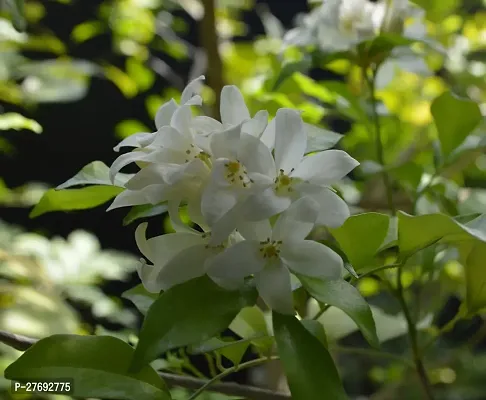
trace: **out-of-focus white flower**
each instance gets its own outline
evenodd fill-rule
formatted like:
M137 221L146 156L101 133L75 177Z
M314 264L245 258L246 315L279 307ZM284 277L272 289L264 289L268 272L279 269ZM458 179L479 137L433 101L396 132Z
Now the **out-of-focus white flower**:
M305 239L313 228L319 212L319 205L306 196L297 201L282 214L272 228L268 220L241 225L240 232L246 240L237 243L215 257L208 269L208 275L220 285L231 289L237 287L243 283L245 277L254 275L256 286L260 295L269 307L282 313L293 314L293 306L290 271L302 275L327 279L336 279L340 277L343 264L342 259L333 251L327 247L317 242Z

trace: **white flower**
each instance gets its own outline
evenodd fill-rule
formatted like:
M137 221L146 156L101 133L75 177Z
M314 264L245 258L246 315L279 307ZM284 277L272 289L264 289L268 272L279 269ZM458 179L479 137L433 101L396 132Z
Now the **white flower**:
M270 150L257 138L242 131L242 123L224 131L215 133L210 137L210 150L213 157L213 165L210 179L202 195L201 211L207 222L212 228L227 214L251 194L260 191L268 184L266 179L262 184L262 179L272 172L274 162ZM216 240L225 240L232 228L222 236L218 235Z
M198 232L187 227L181 232L172 233L154 237L147 240L146 236L147 222L138 226L135 234L137 245L142 253L153 265L148 264L143 259L137 270L140 278L146 290L152 293L156 293L195 278L205 275L207 270L210 267L213 257L222 252L228 243L235 243L243 239L239 234L233 235L225 245L213 246L208 245L210 233ZM176 225L176 229L182 226Z
M360 163L343 151L337 150L327 150L314 155L304 156L307 145L307 137L304 124L298 111L287 109L279 109L275 121L276 136L275 145L275 158L268 161L272 166L265 165L266 175L261 169L258 179L261 187L268 187L264 190L260 190L245 199L212 226L215 241L228 234L241 223L245 221L258 221L268 218L285 210L296 200L305 195L312 197L320 206L317 223L331 227L339 227L349 216L349 209L345 202L327 187L344 177Z
M200 106L202 103L202 98L198 93L205 78L203 75L188 84L183 91L181 97L181 106L189 106L196 105ZM155 125L157 130L167 125L170 125L171 120L176 110L180 107L174 99L171 99L170 101L162 105L157 112L155 118ZM146 132L142 132L131 135L120 142L113 150L117 152L123 147L133 147L137 148L144 147L151 143L154 133Z
M313 228L319 211L318 206L312 199L305 197L292 204L278 219L272 229L268 219L257 223L249 223L242 226L240 232L246 240L237 243L215 257L208 269L208 275L220 285L229 289L237 287L243 283L245 277L254 275L257 289L260 295L269 307L281 313L293 314L293 307L290 271L297 274L326 279L340 279L343 264L342 259L333 251L327 247L317 242L305 239Z

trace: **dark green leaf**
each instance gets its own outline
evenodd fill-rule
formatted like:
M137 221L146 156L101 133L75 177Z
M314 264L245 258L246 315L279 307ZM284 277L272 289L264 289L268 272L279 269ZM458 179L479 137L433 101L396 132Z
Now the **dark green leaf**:
M158 298L159 294L150 293L144 288L143 284L140 284L130 289L122 294L122 297L127 299L131 301L137 308L141 313L145 315L150 307L154 302Z
M284 315L273 312L273 326L279 355L283 365L293 400L321 400L326 398L334 400L344 400L348 398L344 390L338 373L331 356L321 342L311 333L293 316Z
M212 338L196 346L191 347L189 350L191 354L200 354L214 352L220 355L225 357L229 360L235 365L239 364L249 346L250 346L250 342L246 340L236 340L233 338Z
M150 366L146 366L137 373L129 373L128 370L134 350L131 346L119 339L107 336L54 335L41 340L35 344L28 350L15 362L8 367L5 372L5 378L12 380L17 380L33 378L55 379L61 377L68 377L74 379L73 390L73 397L88 398L93 397L98 398L122 400L169 400L170 396L164 383L157 373Z
M466 286L466 302L467 310L471 315L486 307L486 270L485 266L486 258L486 243L475 241L473 242L461 243L459 247L465 268Z
M377 336L375 322L369 305L355 287L343 280L338 280L326 281L305 277L299 276L299 278L310 295L320 302L333 306L342 310L357 324L364 336L371 346L379 347L379 341Z
M217 335L222 331L226 329L242 308L254 304L257 298L256 289L245 286L241 291L229 291L221 288L207 277L200 277L176 286L161 294L148 311L141 330L132 365L133 370L138 370L155 359L162 353L172 349L205 341Z
M331 232L355 269L358 270L373 262L375 256L386 238L388 231L390 219L387 215L376 213L365 213L352 216L340 227L335 229L331 229Z
M302 325L311 333L327 348L328 348L328 344L327 337L326 333L322 324L316 320L304 319L305 320L301 320Z
M29 216L34 218L46 213L56 211L64 211L81 210L94 208L107 202L123 191L124 189L120 187L110 186L100 186L91 186L80 189L71 189L59 190L51 189L46 192L38 203L31 212Z
M444 156L448 156L457 147L463 143L466 138L482 120L482 115L478 104L470 100L460 98L448 91L444 93L434 100L431 106L431 111L436 125L441 146Z

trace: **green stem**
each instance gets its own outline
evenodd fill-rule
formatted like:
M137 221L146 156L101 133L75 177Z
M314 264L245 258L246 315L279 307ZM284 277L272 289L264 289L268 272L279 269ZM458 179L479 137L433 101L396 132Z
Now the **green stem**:
M200 396L204 391L214 384L230 374L243 369L249 368L260 365L268 361L275 360L279 358L275 356L273 357L266 357L260 358L253 360L228 368L207 382L188 398L188 400L193 400Z
M439 337L448 332L452 330L457 322L462 319L464 315L463 314L460 309L457 313L452 319L436 332L430 340L423 346L421 350L421 354L424 354L428 349Z
M405 364L409 366L409 367L413 367L413 364L407 359L398 355L392 354L393 353L384 352L366 348L354 347L330 346L329 349L330 351L334 351L338 353L347 354L345 353L351 354L362 355L370 357L380 358L387 359L400 362Z
M312 319L313 320L318 320L330 307L330 305L325 305L321 307L321 308Z
M366 81L369 87L372 105L372 116L376 138L376 150L378 162L379 162L383 169L382 174L384 183L386 190L388 206L393 216L396 216L396 210L393 199L393 193L391 183L388 174L385 169L384 153L384 149L381 128L378 112L378 102L376 96L376 78L378 67L373 68L371 79L368 75L366 68L363 72Z
M402 281L402 268L405 261L403 261L397 272L397 284L396 295L402 309L407 322L409 339L411 344L413 359L418 377L426 399L429 400L434 400L434 397L432 389L422 358L418 343L417 330L404 296Z

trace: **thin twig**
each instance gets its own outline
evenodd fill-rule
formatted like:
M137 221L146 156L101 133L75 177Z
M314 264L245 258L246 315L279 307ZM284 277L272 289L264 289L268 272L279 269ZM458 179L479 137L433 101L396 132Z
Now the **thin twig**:
M252 400L288 400L292 398L288 395L283 393L277 393L270 390L230 382L218 383L217 381L230 374L239 370L261 364L262 362L270 360L271 358L266 357L264 358L250 361L227 369L215 378L211 380L202 379L161 372L158 373L170 387L176 386L197 391L191 398L195 398L206 389L210 387L210 391L233 396L240 396ZM18 350L26 351L39 340L37 339L15 334L0 330L0 342Z

